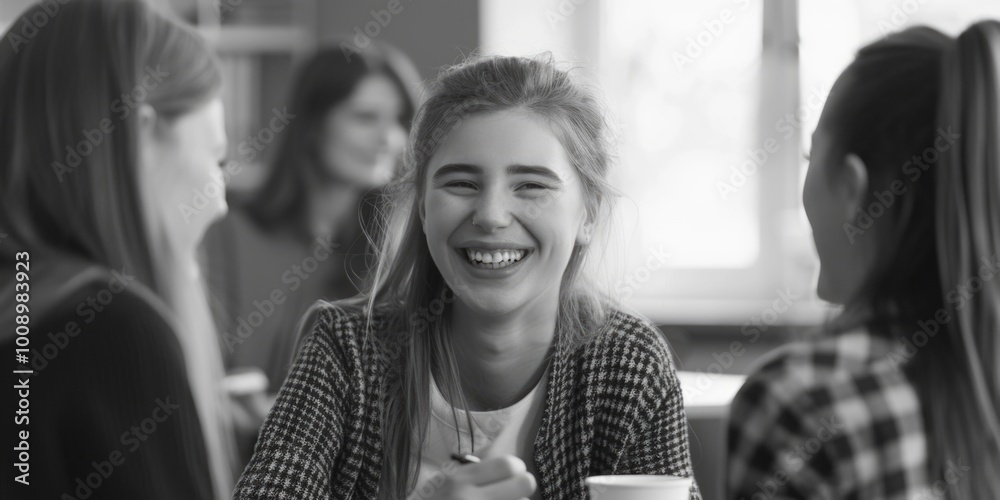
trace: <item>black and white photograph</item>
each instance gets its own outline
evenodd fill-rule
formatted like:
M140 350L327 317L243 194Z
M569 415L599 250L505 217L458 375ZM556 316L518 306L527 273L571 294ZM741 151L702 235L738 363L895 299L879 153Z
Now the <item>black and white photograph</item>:
M3 387L1 500L1000 500L1000 0L0 0L0 344Z

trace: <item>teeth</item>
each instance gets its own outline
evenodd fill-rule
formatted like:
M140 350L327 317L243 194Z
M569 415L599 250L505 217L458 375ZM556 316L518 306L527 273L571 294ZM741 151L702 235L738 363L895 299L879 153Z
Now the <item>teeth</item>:
M466 253L469 260L478 267L490 269L496 269L508 266L522 259L525 254L525 250L503 249L484 252L470 249L466 249Z

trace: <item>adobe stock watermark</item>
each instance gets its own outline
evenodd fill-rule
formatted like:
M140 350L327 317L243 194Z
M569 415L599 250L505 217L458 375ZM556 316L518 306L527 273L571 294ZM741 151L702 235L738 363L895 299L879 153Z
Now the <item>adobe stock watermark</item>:
M170 395L162 398L156 398L154 407L150 415L128 429L120 435L119 440L122 449L116 449L110 452L105 460L91 462L92 471L83 477L77 477L75 481L75 488L72 493L64 493L60 496L60 500L85 500L91 498L96 492L114 473L117 467L123 465L130 454L134 453L157 431L158 427L169 419L180 408L179 404L171 402Z
M234 11L241 6L242 6L245 0L216 0L214 3L214 11L218 18L221 18L223 15Z
M908 337L899 337L899 344L895 350L888 355L889 364L899 373L908 361L915 357L918 351L929 343L931 339L951 321L951 315L945 306L935 311L931 318L917 321L917 329ZM982 257L976 275L969 277L944 294L945 299L956 311L960 311L966 307L966 303L983 290L985 284L1000 275L1000 254L995 254L991 257Z
M71 340L81 334L81 322L85 325L91 323L114 301L115 297L123 292L137 278L124 268L120 271L112 270L107 285L94 294L87 297L77 304L75 311L80 320L70 320L64 325L62 330L47 333L48 342L39 349L32 349L30 364L33 370L32 376L38 376L43 372L50 362L55 360L61 352L69 346Z
M423 500L432 498L437 493L448 486L447 480L455 474L459 470L460 464L453 460L445 460L441 465L441 469L432 475L423 483L408 495L407 500Z
M63 181L64 175L74 172L84 159L93 153L103 142L106 136L114 131L116 124L109 116L100 120L94 128L82 130L83 139L74 146L65 145L66 155L62 163L57 160L52 162L51 166L59 181ZM117 115L118 121L125 120L133 110L145 101L148 96L148 92L157 88L169 74L158 66L154 67L146 66L144 75L136 86L129 92L123 94L111 104L111 111Z
M215 175L212 180L199 188L193 188L190 205L183 203L178 206L178 210L186 223L190 223L193 218L204 210L210 205L210 201L225 196L226 186L232 177L240 174L243 170L243 161L250 162L256 158L297 115L288 112L287 107L279 109L276 107L272 109L272 116L267 126L260 129L256 134L248 136L236 149L243 156L242 161L233 160L229 161L223 166L219 175Z
M746 11L750 4L750 0L733 0L733 3L739 6L739 11L735 12L728 8L721 10L716 17L702 23L703 29L693 36L685 37L686 44L682 52L674 51L672 57L675 66L678 71L682 72L697 59L701 57L724 33L729 25L735 23L738 12Z
M359 54L376 38L387 28L392 21L393 17L403 12L405 7L400 0L388 0L385 9L376 10L370 10L369 13L371 20L367 21L363 26L354 26L353 31L355 35L352 39L353 43L341 42L340 47L342 54L348 62L351 62L352 57Z
M890 183L889 189L879 192L873 192L874 200L866 207L858 207L854 223L845 222L842 227L849 241L853 244L859 236L864 235L873 225L875 221L885 214L896 201L907 192L908 188L903 181L896 179ZM901 170L908 182L913 183L920 179L927 170L936 163L941 156L962 136L954 132L950 126L946 129L938 128L938 133L932 146L927 147L920 155L914 155L902 165Z
M451 304L458 298L452 288L445 286L439 296L430 301L426 307L421 307L407 318L408 323L418 336L430 330L433 325L440 321L447 309L447 305ZM384 360L394 362L415 339L413 335L406 334L394 336L384 344L380 352Z
M444 287L441 292L440 296L432 300L427 307L420 307L417 312L412 313L408 319L418 333L421 333L428 330L432 324L436 323L444 313L447 305L453 303L457 297L453 290L449 287Z
M246 161L251 162L272 142L277 134L285 129L285 127L298 116L289 112L284 105L280 110L276 107L272 108L272 115L266 127L262 127L255 135L248 136L237 148L238 153L240 153Z
M441 463L441 467L438 471L434 471L425 481L408 494L405 500L425 500L435 497L437 493L449 493L452 487L448 480L460 470L460 464L453 460L446 460ZM502 421L494 415L490 414L472 417L476 429L481 429L487 434L496 434L502 429L506 422ZM460 449L471 449L471 443L467 443L466 436L463 432L459 446ZM456 424L465 430L465 421L460 418ZM442 438L436 437L439 442Z
M830 89L825 89L819 86L813 86L805 102L799 106L794 114L790 112L777 120L773 128L777 135L772 135L763 140L759 148L747 149L745 159L738 164L730 167L727 179L720 179L716 181L715 186L717 191L724 201L728 201L731 195L737 192L741 188L764 167L769 158L778 152L795 134L801 127L814 113L822 110Z
M810 459L820 452L824 445L835 438L846 429L846 425L831 414L827 416L820 418L815 435L804 441L795 445L794 449L790 450L785 454L783 462L788 468L779 468L770 477L757 482L756 485L759 491L751 496L750 500L766 500L774 497L781 491L781 487L790 481L792 473L798 472Z
M332 236L319 236L314 240L315 244L312 254L293 264L281 274L280 279L284 286L274 288L265 296L252 301L253 310L244 317L238 318L234 333L224 332L223 339L229 352L234 353L239 345L251 337L256 330L287 300L287 295L298 290L306 280L310 279L323 263L333 255L334 249L339 248L340 244L332 241Z
M662 268L665 268L672 254L661 245L655 248L650 248L645 260L644 264L631 271L621 280L615 285L615 292L623 300L628 299L651 278L652 273Z
M937 479L934 483L918 492L911 500L934 500L947 498L947 494L950 486L956 484L962 480L967 474L971 470L971 466L962 464L960 459L957 463L950 459L946 460L944 477Z
M755 344L763 333L778 322L782 316L790 310L794 304L802 298L802 294L788 288L775 290L775 297L768 306L745 322L741 328L741 335L749 340L745 342L738 340L731 342L727 350L713 352L712 356L714 360L704 370L700 370L692 385L685 388L686 394L699 395L710 389L715 381L730 369L736 360L746 353L746 346Z
M8 32L7 38L13 49L16 55L19 50L37 35L39 30L48 24L49 21L59 13L62 5L68 4L70 0L42 0L38 5L42 8L29 17L24 17L20 25L16 27L12 27Z
M587 2L589 0L560 0L555 9L546 9L545 16L551 29L555 29L560 24L576 13L576 9Z
M877 24L878 30L884 37L903 28L914 14L920 10L927 2L927 0L904 0L903 2L893 5L892 13L888 19L880 19Z
M409 148L409 156L416 158L429 158L443 142L445 138L467 118L476 114L481 106L488 103L488 97L499 82L490 75L484 76L480 82L480 88L476 89L474 96L465 99L453 108L449 109L445 115L427 137L425 142L416 144Z

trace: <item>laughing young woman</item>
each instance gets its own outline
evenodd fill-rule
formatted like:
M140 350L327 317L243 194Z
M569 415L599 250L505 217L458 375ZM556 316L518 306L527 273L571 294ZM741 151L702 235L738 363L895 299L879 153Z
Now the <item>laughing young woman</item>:
M378 269L365 296L314 308L315 326L303 338L296 361L261 432L253 458L236 488L235 498L474 499L586 499L585 477L606 474L692 475L682 396L666 342L647 322L613 308L584 272L589 247L605 221L613 193L606 179L610 164L602 110L590 92L547 60L503 57L474 60L445 71L434 83L413 127L406 173L391 189ZM475 454L482 462L460 466L449 458L452 453ZM695 484L690 497L701 498Z

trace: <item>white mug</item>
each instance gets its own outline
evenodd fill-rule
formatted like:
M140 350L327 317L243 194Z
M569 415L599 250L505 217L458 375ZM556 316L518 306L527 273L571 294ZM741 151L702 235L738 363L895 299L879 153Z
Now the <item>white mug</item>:
M688 500L693 479L689 477L682 477L663 475L606 475L589 477L584 481L588 488L590 500Z

